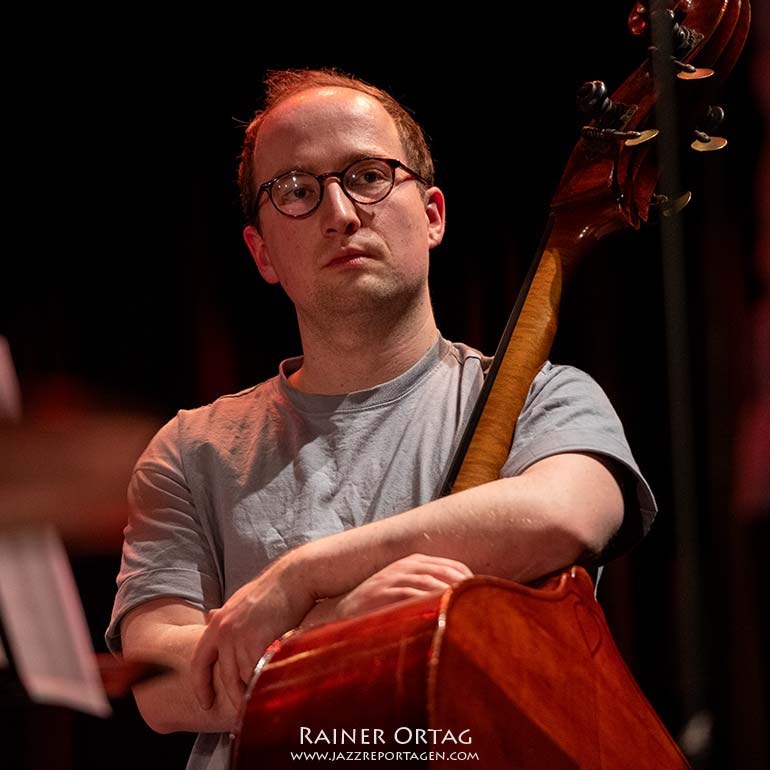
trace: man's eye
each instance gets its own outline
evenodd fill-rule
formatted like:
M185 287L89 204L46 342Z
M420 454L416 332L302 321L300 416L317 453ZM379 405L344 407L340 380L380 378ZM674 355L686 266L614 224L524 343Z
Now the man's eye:
M287 199L301 200L309 196L312 192L306 187L296 187L287 192Z
M369 169L361 175L362 179L367 183L374 183L385 180L386 176L381 169Z
M296 180L291 183L284 185L276 185L274 192L274 196L278 205L287 205L288 206L292 204L314 202L318 194L317 186L311 182L305 183Z
M348 185L352 187L362 187L389 184L390 180L389 169L378 166L372 166L361 169L357 169L349 177L347 181Z

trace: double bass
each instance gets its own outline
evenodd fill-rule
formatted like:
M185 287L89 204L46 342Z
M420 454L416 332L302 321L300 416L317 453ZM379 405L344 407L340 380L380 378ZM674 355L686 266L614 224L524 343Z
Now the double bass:
M324 626L289 633L273 644L255 667L232 738L232 769L297 767L300 762L365 761L373 767L454 766L463 759L483 768L561 769L686 768L688 763L637 685L618 652L586 570L577 565L528 586L479 575L435 597L406 602ZM611 96L600 82L587 83L578 95L591 120L583 129L552 200L549 226L518 298L469 423L448 470L441 494L450 494L497 478L510 449L516 422L533 379L548 356L556 333L559 302L565 277L598 240L626 228L638 229L656 211L665 218L683 204L664 189L657 193L661 172L659 147L673 137L661 136L652 123L660 107L660 78L674 77L680 122L702 150L718 149L720 141L697 123L710 95L707 87L730 73L746 40L751 12L747 0L678 0L666 6L635 4L628 19L631 32L649 38L648 57Z

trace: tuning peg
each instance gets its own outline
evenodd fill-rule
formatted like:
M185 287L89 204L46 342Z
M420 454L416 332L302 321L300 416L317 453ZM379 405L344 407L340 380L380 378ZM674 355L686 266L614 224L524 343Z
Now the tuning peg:
M711 77L715 71L709 68L696 67L690 64L684 63L672 57L672 64L677 71L676 78L683 80L699 80Z
M665 23L670 25L672 49L676 57L683 58L694 51L703 42L703 34L682 24L690 8L689 2L682 2L676 11L669 9L656 10L651 8L644 2L639 1L634 5L628 19L628 29L635 36L645 36L648 40L652 37L651 28L651 14L661 13L665 14Z
M597 80L584 83L577 91L577 107L579 111L595 121L595 125L582 127L582 135L589 140L606 142L622 140L634 140L637 144L648 140L658 133L653 130L645 132L631 131L624 131L623 128L636 110L635 106L613 101L608 97L608 89L602 81Z
M681 61L674 56L670 56L671 67L676 71L676 78L683 80L698 80L710 77L714 74L713 70L708 68L698 67ZM655 56L658 50L655 46L648 46L648 52L650 65L654 65Z
M629 147L637 146L645 143L655 138L660 132L656 129L649 129L639 132L629 132L637 135L629 137L625 140L624 144Z
M723 121L725 114L723 109L718 106L709 106L706 115L704 129L697 129L694 131L696 139L690 144L693 149L700 152L715 151L724 148L728 143L726 138L709 135L714 131L716 131Z
M590 140L607 141L624 141L627 146L633 146L640 145L656 137L659 133L657 129L650 129L642 131L626 131L621 129L634 113L637 108L618 102L613 102L608 95L608 89L602 81L597 80L584 83L577 91L577 106L579 111L595 120L596 126L583 126L581 135Z
M674 216L680 212L688 205L692 198L692 193L688 191L683 193L675 198L669 198L668 196L658 194L654 195L650 203L650 213L651 217L661 217L668 218Z
M703 132L696 130L695 133L696 139L690 144L691 148L699 152L717 151L724 148L729 143L724 137L712 137Z
M608 90L604 82L597 80L584 83L578 90L576 99L578 111L594 119L600 120L605 127L613 124L618 125L620 115L626 110L626 106L614 103L608 96Z
M677 13L670 9L666 9L662 11L666 18L666 24L670 25L672 40L672 49L671 63L676 71L676 77L683 80L695 80L707 78L713 75L714 71L708 68L697 67L682 60L695 51L703 39L703 35L695 30L686 26L682 23L686 14L686 7L682 6ZM650 9L642 2L637 2L629 15L628 24L630 32L637 36L645 36L651 40ZM651 45L648 49L651 65L657 49ZM653 10L653 14L659 12Z

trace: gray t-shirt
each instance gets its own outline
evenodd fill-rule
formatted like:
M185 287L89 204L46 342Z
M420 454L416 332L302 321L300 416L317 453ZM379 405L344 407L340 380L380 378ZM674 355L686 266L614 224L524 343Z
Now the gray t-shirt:
M182 411L160 430L138 461L129 488L130 511L112 619L105 638L111 651L121 650L119 622L130 609L162 596L176 596L204 610L216 607L283 553L305 542L403 512L433 499L479 389L490 360L472 349L440 338L422 359L398 378L367 390L336 396L303 393L289 385L287 377L301 365L301 358L285 361L277 377L201 408ZM631 455L620 421L600 387L579 369L545 364L531 386L502 475L512 477L546 456L564 452L591 452L613 460L619 477L624 477L625 516L637 531L647 531L655 513L655 502ZM200 735L188 768L218 768L226 765L227 749L225 737Z

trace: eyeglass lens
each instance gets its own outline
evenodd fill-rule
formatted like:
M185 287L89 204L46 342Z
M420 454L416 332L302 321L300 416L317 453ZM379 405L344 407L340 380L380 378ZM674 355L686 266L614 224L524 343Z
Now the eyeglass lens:
M353 164L345 172L341 180L341 184L348 195L355 201L365 204L375 203L387 196L394 182L394 170L387 162L377 159L364 159ZM317 206L321 197L321 182L312 174L300 172L291 172L276 180L270 191L273 203L282 213L296 217L309 213Z

